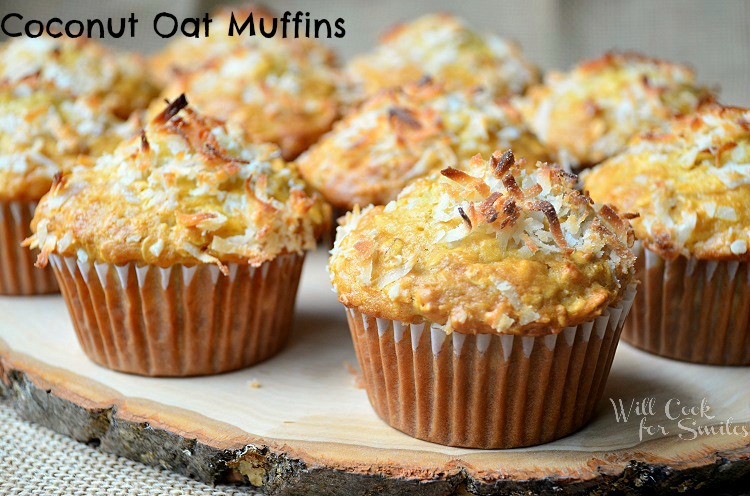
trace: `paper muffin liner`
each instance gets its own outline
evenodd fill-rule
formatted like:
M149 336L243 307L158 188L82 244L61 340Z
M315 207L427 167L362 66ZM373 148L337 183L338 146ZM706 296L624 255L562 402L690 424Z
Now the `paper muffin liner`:
M683 257L668 261L637 243L633 250L637 254L636 275L642 283L635 300L631 317L625 324L622 337L625 342L644 350L665 357L696 363L720 365L750 365L750 263L735 261L712 261Z
M149 376L189 376L215 374L248 367L274 355L285 345L289 334L304 255L291 254L281 255L257 268L242 264L228 264L229 276L223 276L216 265L174 266L168 268L130 263L124 265L84 262L74 257L62 257L52 254L50 260L58 279L79 341L84 351L94 362L113 370Z
M34 265L38 253L21 246L22 242L32 234L30 226L37 203L33 202L0 202L0 295L29 295L53 293L59 291L52 268L38 269Z
M561 333L535 337L494 334L466 334L455 332L448 334L439 325L409 324L365 315L352 308L347 308L347 315L368 396L377 414L389 425L413 437L445 445L484 449L510 448L542 444L565 436L581 428L590 418L602 394L613 360L623 323L633 302L636 286L630 286L620 304L608 308L595 320L564 329Z

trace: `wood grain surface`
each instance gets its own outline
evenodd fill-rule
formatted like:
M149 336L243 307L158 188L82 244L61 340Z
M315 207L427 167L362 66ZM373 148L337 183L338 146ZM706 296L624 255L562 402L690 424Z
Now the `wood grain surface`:
M87 359L78 346L61 297L0 298L0 393L27 418L82 441L99 443L102 449L153 465L163 466L208 482L236 482L260 487L270 494L421 494L425 495L535 493L608 493L637 488L638 492L750 488L750 368L700 366L658 358L621 344L603 398L592 423L574 435L546 445L514 450L486 451L446 447L416 440L386 426L373 412L352 371L357 366L343 309L331 291L325 272L325 252L310 256L303 274L292 339L287 349L278 356L247 370L211 377L180 379L154 379L121 374L98 367ZM612 402L626 406L650 404L653 411L633 410L627 422L617 420ZM714 431L694 435L698 427ZM695 411L680 412L682 406Z

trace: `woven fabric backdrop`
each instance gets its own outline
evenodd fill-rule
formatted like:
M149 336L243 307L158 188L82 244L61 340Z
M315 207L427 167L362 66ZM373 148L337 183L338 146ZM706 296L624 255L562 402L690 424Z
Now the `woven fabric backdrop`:
M174 473L146 466L130 460L105 453L39 426L22 420L8 405L0 401L0 495L131 495L175 495L250 496L258 493L241 488L221 486L212 487Z

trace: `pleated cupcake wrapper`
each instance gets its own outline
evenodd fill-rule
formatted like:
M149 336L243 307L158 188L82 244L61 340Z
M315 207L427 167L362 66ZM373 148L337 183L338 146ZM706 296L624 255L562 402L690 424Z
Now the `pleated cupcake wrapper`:
M247 367L273 356L285 345L289 334L304 255L286 254L255 268L242 264L228 264L229 276L224 276L215 265L161 267L131 263L124 265L83 262L74 257L49 256L58 279L80 343L85 353L95 362L110 369L147 376L189 376L214 374Z
M34 266L38 254L20 245L31 234L30 225L36 206L36 202L0 202L0 295L28 295L54 293L58 291L58 286L51 268L39 269Z
M666 260L637 243L634 249L637 256L636 273L641 282L641 287L635 300L631 318L626 322L623 331L623 340L646 351L669 358L698 363L720 365L750 365L750 263L735 261L710 261L681 257L672 261Z
M439 325L409 324L369 316L349 307L347 312L349 323L368 396L377 414L389 425L413 437L445 445L478 448L510 448L541 444L563 437L581 428L590 418L601 396L613 360L623 323L633 302L636 287L632 285L619 305L607 309L595 320L564 329L561 333L535 337L507 335L447 333Z

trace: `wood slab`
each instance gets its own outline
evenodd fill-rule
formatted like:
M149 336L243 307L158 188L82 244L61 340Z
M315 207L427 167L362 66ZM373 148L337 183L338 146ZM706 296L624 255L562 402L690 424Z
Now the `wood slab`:
M98 367L86 358L77 343L61 297L0 298L0 394L27 418L84 442L96 443L104 450L214 483L232 482L253 485L271 494L319 494L342 495L406 494L423 495L535 493L608 493L638 488L638 492L734 489L750 486L750 368L700 366L654 357L621 343L604 396L592 423L574 435L546 445L521 449L488 451L444 447L413 439L387 426L375 416L362 389L358 389L352 367L357 365L343 310L329 288L325 271L326 254L321 251L308 258L300 290L294 334L288 348L276 357L251 369L213 377L181 379L152 379L121 374ZM632 415L627 423L617 421L609 397L626 405L653 397L653 415ZM667 419L665 408L668 399L680 400L682 406L709 405L708 415L681 415L679 419ZM680 419L690 428L713 426L714 434L695 436L678 426ZM664 430L639 438L641 418L650 426L663 425Z

